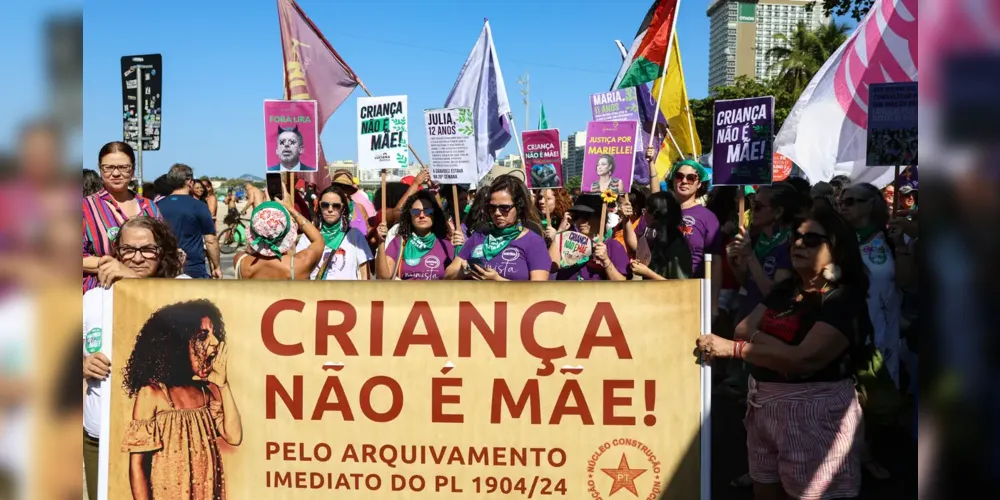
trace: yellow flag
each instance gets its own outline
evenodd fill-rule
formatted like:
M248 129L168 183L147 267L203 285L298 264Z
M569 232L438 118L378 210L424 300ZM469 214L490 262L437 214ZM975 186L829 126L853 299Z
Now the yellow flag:
M668 173L673 163L681 159L693 156L697 159L702 154L700 140L694 125L694 118L691 112L685 83L676 31L674 32L669 60L665 75L652 83L651 90L653 99L660 103L660 111L667 120L670 133L665 139L655 162L658 175L660 179ZM660 95L662 87L662 100ZM681 151L677 152L677 146Z

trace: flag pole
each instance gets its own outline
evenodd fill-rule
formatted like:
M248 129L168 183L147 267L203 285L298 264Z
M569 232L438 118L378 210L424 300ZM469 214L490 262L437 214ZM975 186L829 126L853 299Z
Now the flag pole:
M658 124L658 121L665 83L665 77L669 69L669 62L670 56L673 46L676 31L677 13L680 7L680 0L678 0L676 8L674 10L674 17L672 23L671 37L668 43L667 49L664 61L664 69L663 76L660 77L660 83L658 95L654 112L653 123L654 132ZM683 158L684 152L680 148L668 125L666 131L679 155Z

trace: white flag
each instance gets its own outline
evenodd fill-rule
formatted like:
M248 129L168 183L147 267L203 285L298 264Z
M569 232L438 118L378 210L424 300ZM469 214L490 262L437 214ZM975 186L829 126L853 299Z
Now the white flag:
M880 187L892 183L893 168L866 166L866 152L868 109L868 88L870 84L917 81L917 0L876 0L868 14L849 38L823 66L803 92L775 139L775 151L788 157L803 170L811 182L828 181L835 175L847 174L856 182L868 182Z
M497 156L513 136L512 129L511 111L496 51L493 42L489 23L486 21L479 37L460 73L444 105L445 108L468 108L472 109L476 138L476 147L478 178L485 176L493 166Z

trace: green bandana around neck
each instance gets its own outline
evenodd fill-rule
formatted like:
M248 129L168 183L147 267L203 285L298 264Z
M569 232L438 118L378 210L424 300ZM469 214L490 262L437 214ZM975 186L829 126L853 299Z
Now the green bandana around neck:
M763 234L759 235L754 245L754 252L758 261L762 262L770 252L782 244L786 243L790 235L790 231L786 229L782 230L775 230L773 236L767 237Z
M291 217L288 211L284 206L277 202L271 201L267 201L256 206L251 215L251 222L255 219L259 212L266 209L275 209L281 212L284 216L286 222L284 231L273 238L267 238L258 234L252 241L253 247L259 247L263 246L271 249L276 256L281 256L280 246L283 240L290 230L292 222Z
M339 220L333 224L327 224L325 221L321 223L321 227L320 229L325 241L325 245L332 250L335 251L339 249L347 233L343 229L341 221Z
M873 227L869 226L869 227L862 228L856 231L857 236L859 244L862 245L868 242L869 239L881 229L877 227Z
M497 255L501 253L511 242L519 236L522 231L522 225L518 225L510 226L502 229L494 228L490 230L481 246L483 253L484 259L488 261L493 259Z
M403 261L410 266L417 266L423 258L432 250L437 238L433 232L429 232L428 234L422 237L412 233L406 241L402 254Z

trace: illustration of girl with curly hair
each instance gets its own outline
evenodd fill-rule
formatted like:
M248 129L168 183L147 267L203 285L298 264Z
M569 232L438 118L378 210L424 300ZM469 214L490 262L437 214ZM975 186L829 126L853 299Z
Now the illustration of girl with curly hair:
M168 305L154 312L140 330L123 373L123 385L130 398L135 398L131 421L125 435L122 451L130 453L129 476L133 500L178 500L226 499L223 466L217 439L221 437L228 445L239 446L243 436L241 420L227 377L227 354L225 326L219 309L210 301L202 299Z

